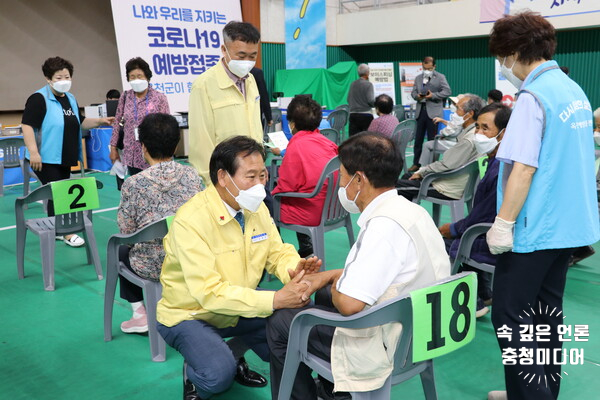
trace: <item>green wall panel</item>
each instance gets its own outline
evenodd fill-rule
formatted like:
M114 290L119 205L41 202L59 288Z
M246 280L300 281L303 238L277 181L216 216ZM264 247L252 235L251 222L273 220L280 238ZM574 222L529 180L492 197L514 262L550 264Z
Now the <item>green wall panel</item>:
M563 32L559 32L557 40L558 42L555 58L560 65L569 67L570 71L570 77L580 85L586 93L594 110L600 106L600 29L588 29L586 30L580 30Z
M454 94L470 92L485 97L488 91L495 86L493 59L488 53L488 37L404 43L393 43L377 45L343 46L327 46L327 66L330 67L339 61L374 62L395 62L396 100L400 98L398 62L420 62L424 56L431 55L437 58L437 69L446 76ZM571 78L581 85L588 96L594 109L600 107L600 45L600 28L558 32L558 44L555 58L560 65L568 66L571 71ZM272 92L275 70L285 68L285 44L262 43L263 64L268 90Z
M262 55L262 66L268 91L271 95L274 87L275 73L277 70L286 68L285 63L286 56L284 44L276 43L262 43L261 49ZM353 59L342 47L334 46L327 46L327 69L339 62L346 61L353 61Z
M262 67L268 92L270 96L272 96L274 85L275 74L277 70L286 69L286 61L285 44L275 43L262 43L261 47L262 59ZM268 100L273 101L272 97Z
M394 62L396 94L396 102L400 101L400 89L398 71L398 62L420 62L424 56L430 55L435 57L437 70L445 75L454 94L470 92L484 97L494 85L493 58L487 54L487 40L482 38L474 39L452 40L361 46L348 46L344 49L358 62Z

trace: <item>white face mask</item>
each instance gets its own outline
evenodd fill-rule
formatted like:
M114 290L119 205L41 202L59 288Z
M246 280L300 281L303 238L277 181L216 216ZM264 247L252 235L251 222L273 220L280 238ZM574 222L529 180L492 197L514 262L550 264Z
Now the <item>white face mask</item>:
M600 146L600 131L594 131L594 138L596 145Z
M455 113L450 116L449 126L450 125L451 125L455 127L459 127L462 128L462 126L466 120L465 119L465 118L467 115L461 116L456 113Z
M228 192L235 200L241 207L253 213L257 211L262 203L266 196L265 188L263 184L257 184L246 190L240 190L235 183L233 179L228 172L228 175L236 188L237 188L239 193L235 196L226 188Z
M513 63L513 65L509 68L505 66L506 57L505 57L502 63L501 68L501 72L504 77L519 90L523 83L523 81L514 75L513 70L515 63L516 65L516 59Z
M360 213L360 208L356 205L356 201L361 191L358 191L354 199L350 201L347 196L346 189L352 181L356 175L356 172L351 179L345 187L340 187L338 190L338 196L341 204L344 209L351 214L355 214Z
M132 87L133 91L137 93L141 93L145 91L148 87L149 86L149 82L147 80L143 79L137 79L129 81L130 86Z
M65 93L69 91L71 87L72 81L70 80L62 80L58 81L50 82L50 84L55 91L59 93Z
M496 138L503 132L501 131L496 136L492 137L488 137L483 134L478 133L474 135L474 144L476 149L479 154L488 154L492 152L498 145L500 143Z
M427 78L431 77L432 73L433 75L433 70L424 70L423 72L423 76Z
M235 75L241 78L245 77L255 65L255 61L247 60L236 60L232 59L228 51L227 47L225 47L228 56L229 56L230 60L228 63L228 67L231 72Z

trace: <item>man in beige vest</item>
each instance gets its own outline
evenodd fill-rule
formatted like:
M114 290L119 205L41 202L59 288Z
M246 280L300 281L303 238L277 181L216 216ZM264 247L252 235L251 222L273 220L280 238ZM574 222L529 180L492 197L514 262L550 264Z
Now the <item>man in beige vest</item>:
M339 179L339 197L343 207L351 213L361 213L358 222L360 229L357 241L350 251L343 269L331 270L305 276L311 283L311 292L319 289L316 307L349 316L386 299L406 294L411 291L428 286L450 274L450 266L443 240L431 218L423 208L398 195L394 186L403 166L392 140L373 133L362 133L351 137L339 146L339 156L341 164ZM399 327L388 324L381 328L384 334L374 329L369 332L367 347L370 357L358 356L352 350L352 331L319 326L312 331L309 340L309 351L321 358L331 360L336 392L371 391L383 386L393 367L385 354L374 353L371 348L395 348L400 332ZM270 350L272 398L277 398L284 364L291 321L301 309L283 309L275 312L267 321L267 339ZM317 399L317 389L309 368L302 363L298 372L292 394L293 399ZM331 383L321 380L318 389L321 398L331 391ZM384 346L375 344L376 336L383 337ZM377 376L373 379L365 379L365 376Z

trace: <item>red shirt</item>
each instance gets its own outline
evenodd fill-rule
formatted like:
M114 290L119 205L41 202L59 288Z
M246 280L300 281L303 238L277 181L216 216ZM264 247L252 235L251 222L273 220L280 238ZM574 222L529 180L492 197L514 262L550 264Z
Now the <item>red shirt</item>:
M311 193L314 189L326 164L338 154L337 145L321 134L318 129L314 131L300 131L293 136L289 143L279 171L279 179L277 185L272 193L292 192ZM317 226L320 222L327 189L326 183L319 194L311 199L283 198L281 208L281 222L309 226Z

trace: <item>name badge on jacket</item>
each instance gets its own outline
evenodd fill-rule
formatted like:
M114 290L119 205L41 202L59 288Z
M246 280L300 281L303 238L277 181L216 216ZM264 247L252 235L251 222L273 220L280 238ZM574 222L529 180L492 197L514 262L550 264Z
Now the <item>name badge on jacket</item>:
M261 233L263 234L256 235L251 237L252 244L253 243L255 243L260 242L266 240L267 240L268 236L267 233Z

